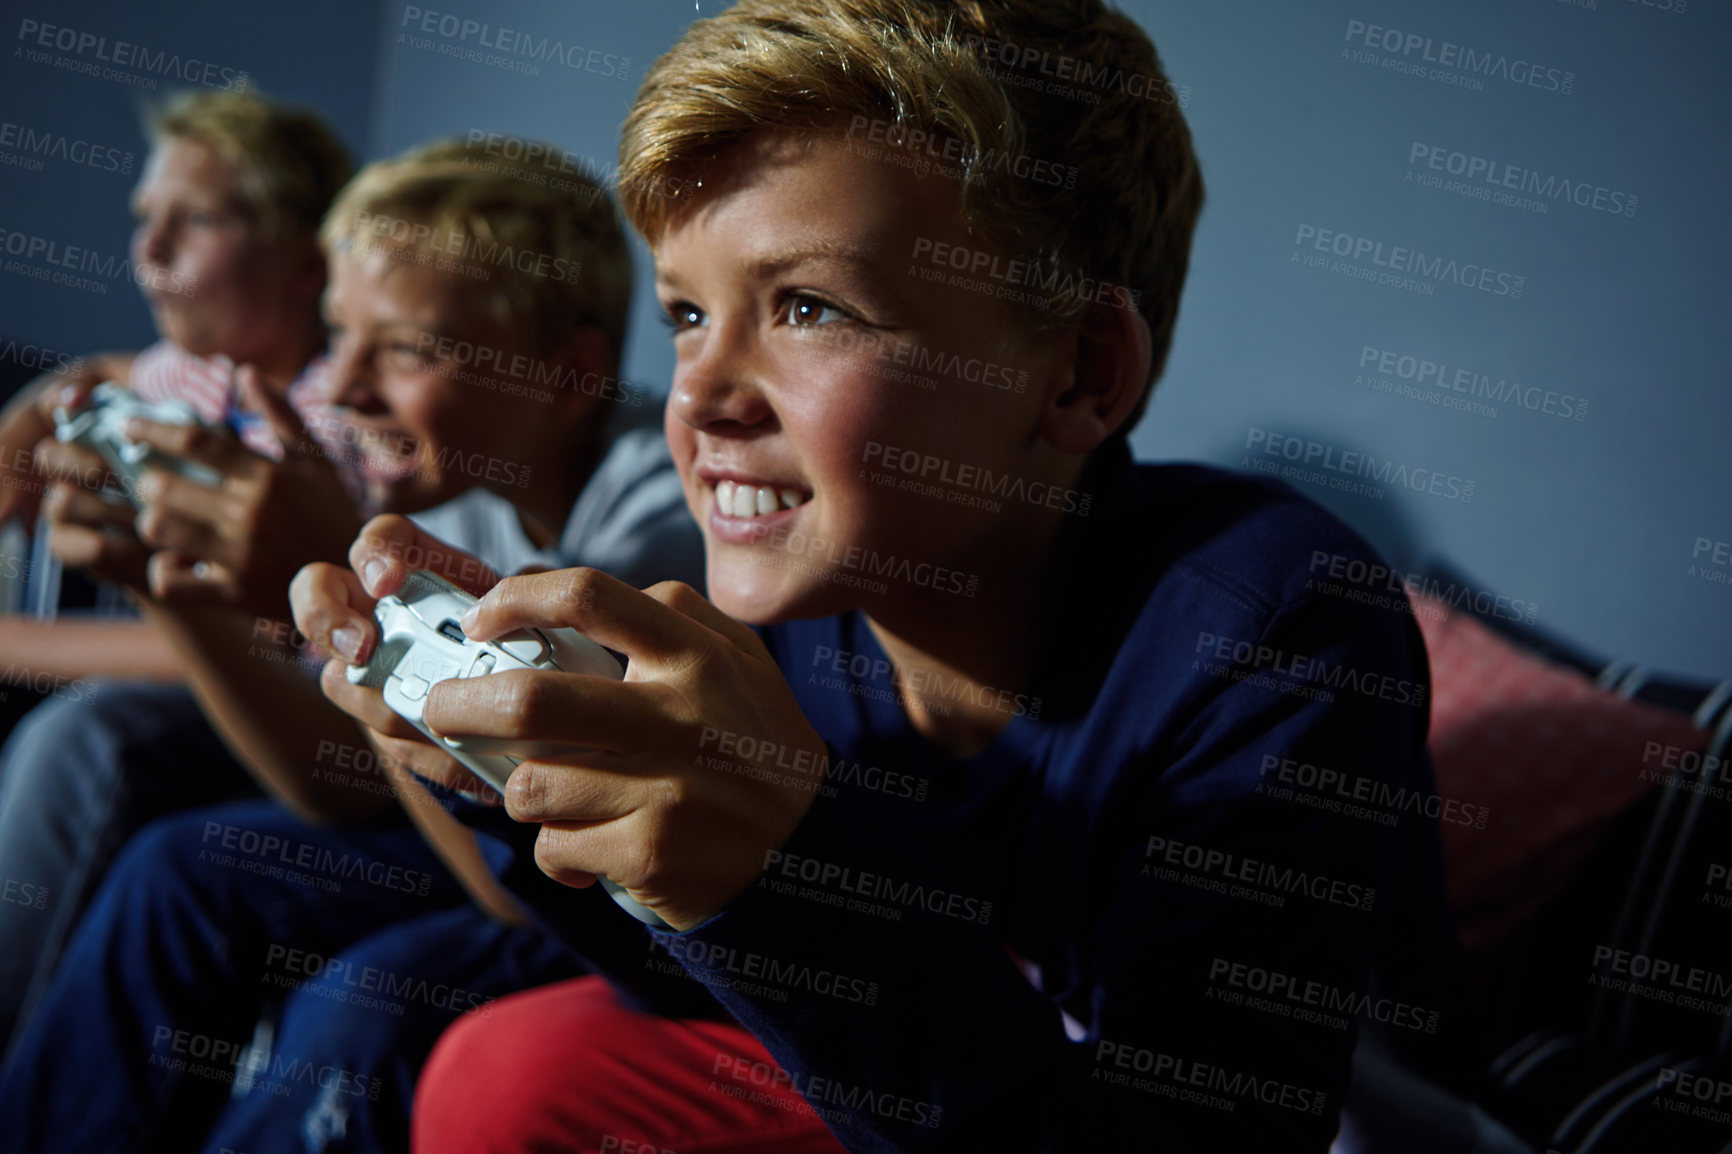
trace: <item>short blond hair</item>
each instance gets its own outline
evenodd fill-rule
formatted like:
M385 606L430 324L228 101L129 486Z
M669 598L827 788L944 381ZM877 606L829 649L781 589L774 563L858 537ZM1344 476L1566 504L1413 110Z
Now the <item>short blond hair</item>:
M1057 321L1078 317L1088 305L1087 281L1121 287L1149 323L1153 338L1152 384L1165 368L1204 187L1176 88L1168 81L1152 41L1131 19L1095 0L745 0L715 17L697 21L649 70L623 128L618 182L623 212L652 244L697 197L693 177L721 153L764 131L822 134L851 133L862 118L956 141L964 220L989 240L1046 270L1044 282L1061 288L1043 300L1043 315ZM1027 179L1026 157L1068 176L1057 182ZM1120 432L1127 432L1140 416L1146 395Z
M416 148L398 157L368 165L341 194L325 220L320 237L328 253L351 247L389 250L420 263L450 269L482 286L498 319L546 351L575 329L596 326L605 334L616 364L625 339L633 279L630 252L611 198L591 179L570 171L551 178L549 170L522 159L506 159L485 144L452 138ZM539 155L560 155L544 146Z
M329 127L312 112L271 102L253 92L203 90L178 93L150 110L146 129L154 146L169 138L189 139L204 145L238 169L244 196L266 232L273 236L314 236L327 209L353 172L352 160Z

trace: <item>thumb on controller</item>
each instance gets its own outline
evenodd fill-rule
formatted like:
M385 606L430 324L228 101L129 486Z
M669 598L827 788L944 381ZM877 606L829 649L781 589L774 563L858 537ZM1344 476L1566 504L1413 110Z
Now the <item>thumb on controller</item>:
M284 459L317 455L318 447L300 416L289 401L286 392L280 394L266 387L255 366L247 364L238 366L234 370L236 387L244 401L264 417L281 447Z

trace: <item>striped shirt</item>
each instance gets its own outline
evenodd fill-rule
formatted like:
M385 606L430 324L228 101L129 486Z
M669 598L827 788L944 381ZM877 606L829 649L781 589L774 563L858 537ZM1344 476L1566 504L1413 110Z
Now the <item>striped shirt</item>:
M150 403L173 400L189 403L204 423L231 425L249 450L279 460L284 452L264 415L243 410L234 379L234 363L225 356L199 357L164 338L138 354L131 371L131 391ZM317 440L328 449L340 446L331 407L323 402L326 359L322 356L311 361L291 385L287 395L290 404ZM342 453L332 453L331 457L343 471L345 463Z

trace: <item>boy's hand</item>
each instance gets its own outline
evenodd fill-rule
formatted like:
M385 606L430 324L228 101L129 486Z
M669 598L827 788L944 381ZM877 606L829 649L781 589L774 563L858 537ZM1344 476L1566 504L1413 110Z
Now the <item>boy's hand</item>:
M569 885L588 886L598 872L618 882L677 929L689 929L721 911L760 876L767 852L780 848L804 819L822 778L826 750L760 638L684 584L670 581L641 592L596 569L575 569L503 579L464 619L469 636L486 640L521 627L571 627L630 658L625 681L558 672L516 671L438 683L428 694L425 718L438 733L495 738L536 753L513 773L506 794L507 811L518 820L542 823L535 856L544 873ZM721 733L754 739L753 749L782 751L773 761L703 756Z
M39 483L33 475L33 450L40 440L53 434L53 410L59 406L76 407L102 378L89 361L80 361L73 368L44 375L25 385L0 412L0 525L15 516L23 517L27 529L32 526L39 504Z
M136 521L139 539L158 550L149 565L149 589L154 596L168 604L224 604L271 616L280 615L289 581L306 562L341 558L362 523L352 497L287 400L263 388L250 365L236 369L239 385L263 414L285 449L279 462L250 451L226 429L132 421L128 435L163 452L207 465L224 476L220 486L203 485L163 470L148 470L138 489L143 506Z
M95 576L142 592L147 586L146 566L151 550L139 540L134 530L135 509L122 498L104 494L105 481L113 476L106 462L93 451L48 437L35 446L35 466L47 486L41 509L48 526L50 548L66 564L85 569Z
M498 794L386 705L379 689L352 685L344 677L349 664L365 661L378 643L378 629L373 615L376 601L353 570L325 562L305 566L290 583L289 598L296 627L312 642L335 654L322 672L321 686L328 699L374 732L376 743L389 747L391 755L421 777L496 804ZM361 570L370 561L380 567L370 574L378 597L395 592L413 569L430 569L475 594L483 593L497 581L497 574L472 557L423 532L405 517L389 515L369 520L350 549L351 564Z

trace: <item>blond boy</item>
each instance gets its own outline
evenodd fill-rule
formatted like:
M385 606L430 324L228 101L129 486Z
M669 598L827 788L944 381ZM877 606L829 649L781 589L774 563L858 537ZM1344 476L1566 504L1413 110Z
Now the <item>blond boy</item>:
M1272 767L1319 765L1380 795L1426 794L1426 662L1409 618L1322 595L1306 586L1314 552L1372 558L1362 539L1289 488L1202 467L1134 464L1126 444L1171 342L1202 186L1176 96L1142 30L1097 2L749 0L692 28L650 72L625 126L620 177L627 214L652 245L677 357L666 428L690 507L706 533L708 600L676 584L639 591L589 570L502 580L463 625L478 639L524 625L570 625L631 658L627 683L533 672L435 686L425 716L440 733L518 742L539 754L516 769L492 837L573 887L607 875L676 927L642 943L643 968L672 962L723 1004L738 1026L697 1021L674 1006L627 1007L595 978L525 995L447 1034L422 1083L418 1149L711 1148L1050 1151L1120 1149L1324 1151L1337 1131L1356 1034L1382 1019L1271 1013L1244 998L1244 974L1274 975L1357 1006L1391 999L1437 1011L1439 1044L1466 1023L1428 968L1451 958L1436 831L1422 816L1372 822L1265 787ZM375 521L350 550L352 572L316 565L296 578L296 621L314 638L370 626L371 600L397 588L412 527ZM643 933L595 900L535 895L538 912L580 949ZM388 726L376 696L327 678L328 691L358 717Z

